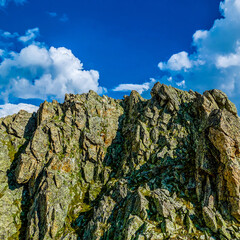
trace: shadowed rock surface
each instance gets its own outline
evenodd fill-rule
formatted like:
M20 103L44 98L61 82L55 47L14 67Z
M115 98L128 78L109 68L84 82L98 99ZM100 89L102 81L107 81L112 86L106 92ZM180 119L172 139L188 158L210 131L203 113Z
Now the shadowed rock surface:
M31 114L21 110L18 114L0 119L0 239L26 239L101 240L194 239L240 239L240 122L235 106L230 102L225 94L219 90L206 91L203 95L192 91L186 92L157 82L151 91L152 99L146 100L134 91L122 100L115 100L106 96L101 97L92 91L87 94L77 95L66 95L64 104L43 102L37 113Z

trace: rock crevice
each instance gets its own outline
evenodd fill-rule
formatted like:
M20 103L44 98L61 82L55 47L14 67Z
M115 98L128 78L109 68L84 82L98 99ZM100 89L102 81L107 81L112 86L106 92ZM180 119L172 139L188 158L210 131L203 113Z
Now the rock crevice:
M144 99L135 91L121 100L115 100L106 96L100 97L93 91L80 95L66 94L64 104L55 101L42 103L36 115L21 111L17 114L0 119L1 140L0 145L0 213L0 239L75 239L140 239L240 239L240 123L236 108L221 90L210 90L201 94L192 91L186 92L157 82L151 92L152 98L148 100Z

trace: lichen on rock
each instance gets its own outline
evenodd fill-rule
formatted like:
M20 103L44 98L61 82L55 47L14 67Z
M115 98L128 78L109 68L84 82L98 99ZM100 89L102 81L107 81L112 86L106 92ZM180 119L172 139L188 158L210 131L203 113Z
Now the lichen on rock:
M236 108L222 91L216 90L205 91L202 95L192 91L186 92L157 82L151 92L151 99L144 99L135 91L121 100L115 100L106 96L99 97L94 91L80 95L66 94L64 103L60 104L56 101L42 103L37 113L31 114L21 111L17 114L0 119L0 239L70 239L74 240L81 239L140 239L240 239L240 123Z

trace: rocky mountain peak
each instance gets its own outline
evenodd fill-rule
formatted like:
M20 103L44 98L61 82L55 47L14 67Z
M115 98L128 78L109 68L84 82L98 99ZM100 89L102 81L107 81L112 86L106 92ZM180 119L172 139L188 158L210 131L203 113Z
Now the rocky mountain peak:
M56 101L42 103L37 113L30 114L22 110L17 114L0 119L0 235L0 239L110 239L138 240L157 239L240 239L240 122L236 108L221 90L210 90L201 94L192 91L186 92L157 82L151 91L151 99L144 99L135 91L121 100L115 100L106 96L99 97L94 91L80 95L66 94L64 103L60 104Z

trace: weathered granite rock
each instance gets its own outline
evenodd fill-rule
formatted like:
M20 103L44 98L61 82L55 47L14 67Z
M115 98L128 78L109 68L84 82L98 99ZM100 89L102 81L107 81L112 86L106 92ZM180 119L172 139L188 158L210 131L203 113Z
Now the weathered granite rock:
M240 123L236 108L221 90L210 90L201 94L192 91L186 92L156 82L151 92L152 98L148 100L144 99L135 91L121 100L115 100L106 96L100 97L93 91L80 95L66 94L64 104L55 101L42 103L36 115L21 111L17 114L0 119L0 239L70 239L74 240L81 239L117 240L124 239L213 239L240 239Z
M209 227L213 232L217 232L218 228L216 219L215 214L212 209L211 209L207 207L203 207L203 217L205 222L208 228Z
M26 188L16 183L14 174L19 155L23 152L35 128L36 120L36 116L23 111L18 112L20 113L0 119L0 240L9 239L17 239L24 236L21 234L24 230L26 222L26 211L29 199L28 198Z

